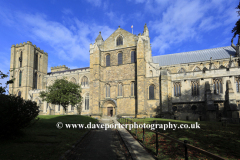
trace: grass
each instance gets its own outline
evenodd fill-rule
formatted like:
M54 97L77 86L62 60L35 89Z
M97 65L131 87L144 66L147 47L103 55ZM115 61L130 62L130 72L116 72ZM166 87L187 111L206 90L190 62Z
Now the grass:
M46 160L59 159L72 145L76 143L76 141L88 130L84 129L67 129L64 127L61 129L57 129L56 124L58 122L62 122L63 124L67 123L82 124L87 124L90 122L94 123L97 121L94 119L89 117L77 115L53 115L45 116L37 116L41 119L31 127L23 130L23 135L16 137L13 139L0 139L1 143L0 144L0 159L19 160L19 159L30 160L35 160L33 159L39 160L43 159Z
M168 129L164 131L163 129L159 129L158 132L163 133L171 137L181 141L186 140L192 145L200 148L217 155L227 159L240 159L240 124L228 124L226 128L226 126L222 126L222 122L218 122L200 121L200 129L175 129L177 130ZM159 135L158 138L159 145L158 156L157 154L158 159L184 159L184 147L170 140ZM130 119L133 121L139 123L146 123L151 124L157 120L157 124L167 124L170 122L173 124L190 124L195 124L195 121L184 121L167 119L155 118L148 118L144 119ZM147 130L145 133L145 139L144 143L145 147L154 153L156 153L156 134ZM194 150L188 150L189 159L212 159ZM138 133L136 137L135 133L135 129L132 129L131 132L138 140L142 142L142 129L137 129Z

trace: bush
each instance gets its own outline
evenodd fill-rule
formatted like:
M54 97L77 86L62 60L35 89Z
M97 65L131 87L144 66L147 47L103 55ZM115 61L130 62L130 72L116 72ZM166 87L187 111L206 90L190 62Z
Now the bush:
M22 98L11 95L8 95L0 94L0 135L7 136L13 135L17 133L22 129L29 126L38 120L36 118L38 115L39 111L39 107L38 107L36 102L33 102L29 100L23 100Z

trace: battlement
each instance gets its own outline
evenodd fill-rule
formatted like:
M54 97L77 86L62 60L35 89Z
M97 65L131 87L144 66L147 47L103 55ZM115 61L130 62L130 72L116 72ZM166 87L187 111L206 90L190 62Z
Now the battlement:
M28 43L24 42L19 44L14 45L13 44L11 48L14 47L19 48L17 47L22 47L26 45L31 45L37 50L41 53L47 55L48 57L48 53L46 52L43 51L45 50L42 50L38 47L37 46L32 44L32 42L28 41L26 42Z
M70 70L71 69L65 66L67 65L63 65L59 66L51 67L51 72L55 72L60 71Z

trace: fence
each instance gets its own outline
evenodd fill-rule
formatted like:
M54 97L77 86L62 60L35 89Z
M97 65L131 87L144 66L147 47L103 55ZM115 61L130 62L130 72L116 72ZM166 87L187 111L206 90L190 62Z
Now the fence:
M189 144L187 140L184 140L183 142L179 140L177 140L173 138L162 133L160 133L156 131L151 130L143 127L142 130L143 130L142 135L143 133L142 138L142 140L144 144L145 132L147 130L156 134L156 155L158 155L159 142L158 141L158 135L162 136L175 142L183 146L185 150L185 160L188 160L188 148L191 149L195 150L207 156L217 160L225 160L225 159L221 157L207 151L202 149ZM129 119L121 117L118 121L121 123L122 120L125 124L133 124L133 121ZM135 134L137 137L137 129L135 129ZM138 123L136 122L135 122L136 124ZM127 128L126 128L127 130L129 129ZM130 133L132 134L131 131Z

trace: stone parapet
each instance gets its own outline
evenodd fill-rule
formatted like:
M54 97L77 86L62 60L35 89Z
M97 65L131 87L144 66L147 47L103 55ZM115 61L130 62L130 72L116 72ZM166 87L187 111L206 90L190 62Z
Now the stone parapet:
M37 48L35 44L34 46L32 43L33 42L27 41L27 43L25 42L18 44L14 45L13 44L11 48L14 47L19 48L17 47L22 47L26 45L31 45L32 46L41 53L47 55L48 57L48 53L46 52L43 51L45 50L41 50L38 46Z

